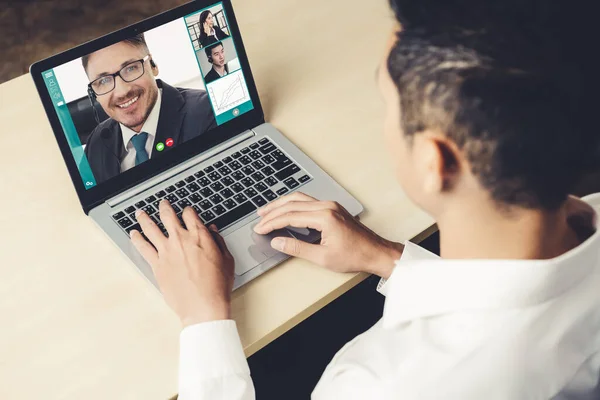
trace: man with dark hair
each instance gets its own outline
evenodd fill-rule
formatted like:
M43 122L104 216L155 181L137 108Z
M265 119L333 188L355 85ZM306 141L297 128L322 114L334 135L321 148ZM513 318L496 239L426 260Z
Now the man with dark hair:
M156 78L159 72L158 66L153 59L142 34L136 36L97 51L82 58L82 63L90 82L88 86L88 93L92 101L97 101L109 117L93 130L86 144L85 152L97 182L102 182L148 160L161 151L167 151L177 145L200 135L215 127L216 123L206 92L192 89L175 88Z
M317 399L599 399L600 395L600 234L598 227L600 193L580 200L568 195L589 164L598 145L597 128L590 120L582 63L570 49L570 35L579 25L565 25L566 15L552 4L542 10L527 1L507 0L497 3L461 0L436 1L390 1L401 26L393 32L377 78L386 108L384 135L394 161L394 170L405 192L417 205L435 218L440 231L441 258L409 242L398 244L377 236L336 203L320 201L298 192L281 198L258 210L261 219L254 229L261 235L289 226L321 230L321 243L313 244L279 236L270 243L275 249L339 272L369 272L387 280L380 289L387 297L382 319L343 348L329 364L311 398ZM142 211L137 218L153 246L134 230L132 241L152 266L167 302L182 320L180 384L180 399L254 399L252 382L230 310L233 260L215 227L205 228L191 208L183 211L186 228L181 227L167 201L160 204L161 219L174 230L166 239ZM568 31L563 37L554 30L560 27Z
M206 84L210 83L228 74L229 70L226 62L225 49L222 41L215 44L205 48L205 52L207 57L208 62L212 64L212 68L204 77Z

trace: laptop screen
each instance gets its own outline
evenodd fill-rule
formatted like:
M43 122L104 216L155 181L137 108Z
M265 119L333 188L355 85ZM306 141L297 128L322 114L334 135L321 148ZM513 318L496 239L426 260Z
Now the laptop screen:
M86 189L90 189L136 166L157 158L192 139L198 137L254 108L247 86L225 10L221 2L211 6L43 72L43 78Z

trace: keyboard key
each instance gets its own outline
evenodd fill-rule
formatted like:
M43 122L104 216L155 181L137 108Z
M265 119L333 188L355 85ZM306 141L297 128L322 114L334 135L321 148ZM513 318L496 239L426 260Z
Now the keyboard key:
M253 160L248 156L246 155L239 159L242 164L245 165L250 164Z
M241 171L237 171L232 174L231 173L231 177L238 181L245 178L245 176Z
M262 155L259 151L255 150L248 155L254 160L256 160L262 157Z
M147 204L149 204L155 201L156 199L156 197L151 195L152 196L150 196L145 199L143 200L145 200Z
M259 195L252 198L252 201L259 207L263 206L263 205L267 204L267 202L264 198Z
M128 235L132 230L137 230L138 232L142 232L141 226L138 224L134 224L136 225L132 225L125 229Z
M277 184L279 182L273 177L271 176L266 179L265 180L264 182L271 187Z
M248 175L250 175L255 172L254 168L250 166L244 166L241 171L245 174Z
M226 188L220 192L221 196L222 196L226 199L227 199L234 195L234 193L231 189L227 188Z
M233 161L232 157L228 156L224 158L223 161L224 163L228 164Z
M296 164L292 164L287 167L283 169L275 174L275 177L281 181L282 181L287 178L300 171L300 169Z
M239 183L235 183L235 184L231 186L231 189L236 193L238 193L244 190L244 186Z
M202 177L197 181L200 185L200 186L204 187L208 186L211 182L207 177Z
M216 216L210 211L206 211L202 213L201 212L200 216L205 223L206 223L214 219L215 219Z
M145 212L146 212L146 214L150 215L154 214L157 210L151 205L147 205L141 209Z
M221 175L225 176L231 173L232 171L229 167L225 166L222 167L218 169L220 170L218 170Z
M177 202L180 199L174 194L170 194L166 196L165 199L169 201L169 203L173 204Z
M242 149L241 148L240 153L244 155L250 152L251 150L247 147Z
M212 210L215 214L220 215L224 214L227 211L225 207L222 206L224 205L216 205Z
M182 210L175 204L173 204L172 207L175 212L176 213L180 213Z
M201 178L205 176L205 172L203 171L199 171L194 174L194 176L197 178Z
M270 143L259 148L259 151L263 154L267 154L271 152L277 148L272 144Z
M159 205L161 201L162 200L157 200L153 202L152 205L152 206L158 210L159 209Z
M185 181L185 182L189 183L193 182L196 178L192 175L189 176L184 179Z
M200 194L201 193L203 197L207 197L211 196L214 192L209 188L204 188L200 190Z
M154 223L158 225L160 222L160 221L157 217L158 214L153 214L155 215L151 215L150 218Z
M180 201L176 204L183 210L186 207L191 206L192 204L188 199L184 199Z
M241 193L237 193L233 198L238 204L240 204L246 201L247 199L245 195Z
M133 224L132 220L127 217L124 217L118 221L118 223L122 228L126 228L132 225Z
M219 169L220 168L224 166L222 165L224 165L222 161L218 161L214 163L213 166L215 169Z
M289 191L287 188L283 187L284 188L278 189L276 193L281 196L282 195L283 195Z
M241 168L242 166L242 164L236 160L229 165L229 166L231 169L235 171Z
M240 219L248 215L258 208L251 202L247 201L236 208L212 221L212 223L216 225L218 229L222 229L226 227Z
M231 199L228 199L224 201L223 204L228 210L235 208L237 205L237 203Z
M185 188L181 188L183 189L180 189L175 192L180 198L184 198L188 196L190 194Z
M222 198L219 194L215 194L209 198L210 200L213 204L217 204L223 201L223 196Z
M264 144L270 143L268 139L268 137L267 139L266 137L261 139L257 142L261 145L265 145Z
M275 162L275 160L271 155L267 155L262 158L262 161L268 164Z
M182 180L175 183L176 188L181 188L185 186L186 184L186 182Z
M202 213L202 209L197 205L193 205L192 207L196 212L198 215Z
M258 170L259 169L263 168L265 165L262 161L258 160L257 160L253 162L252 161L251 166Z
M137 222L137 220L135 216L135 213L131 213L133 214L129 214L129 217L132 221Z
M251 178L247 177L243 179L242 178L241 182L245 187L249 187L253 185L255 183Z
M214 171L214 167L210 166L209 166L205 168L204 167L204 172L208 174Z
M299 186L299 183L293 178L289 178L283 181L284 184L291 189L295 188Z
M255 180L257 182L262 180L266 177L260 172L255 172L255 173L250 176Z
M136 203L135 202L135 207L139 209L140 208L144 207L147 204L142 200L140 201Z
M194 182L190 184L186 187L191 193L198 192L196 191L200 190L200 186L195 182Z
M269 201L275 200L277 197L277 196L274 192L269 189L265 191L261 194Z
M247 188L249 189L244 190L244 194L249 197L251 198L257 195L258 194L255 189L251 188Z
M123 212L119 212L115 214L111 217L115 220L119 220L127 215Z
M154 194L158 198L163 198L167 193L163 190L160 191Z
M227 176L227 177L222 178L220 182L224 185L227 186L228 186L232 185L235 181L231 177Z
M300 181L298 182L304 183L310 180L310 177L308 175L304 175L298 179Z
M201 210L207 210L211 208L212 207L212 203L211 202L207 200L204 200L197 204L203 209Z
M259 193L264 191L268 189L268 187L262 182L258 182L254 187Z
M274 169L269 166L264 167L261 171L265 176L269 176L273 174L275 172Z
M241 158L241 153L239 152L234 152L231 156L235 159L239 158L240 156Z
M211 184L210 187L213 191L217 192L223 189L225 187L219 182L215 182Z
M166 188L165 187L165 191L168 193L171 193L175 191L176 190L175 186L171 185Z
M200 202L202 199L202 198L198 193L194 193L188 197L189 201L195 204L196 203Z
M257 149L260 145L257 143L251 143L253 144L249 145L249 148L252 149Z
M292 163L292 161L286 157L279 159L275 162L271 164L271 167L275 169L275 170L279 170L282 169Z
M209 177L212 181L216 181L223 177L216 171L213 171L208 175Z

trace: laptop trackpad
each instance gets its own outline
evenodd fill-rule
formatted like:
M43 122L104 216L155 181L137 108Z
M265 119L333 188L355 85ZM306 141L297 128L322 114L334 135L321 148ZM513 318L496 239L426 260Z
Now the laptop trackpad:
M280 252L273 249L270 244L271 240L276 237L293 237L290 233L283 229L274 231L266 235L261 235L254 232L253 229L258 221L248 224L233 232L224 238L229 249L235 260L235 275L241 275Z

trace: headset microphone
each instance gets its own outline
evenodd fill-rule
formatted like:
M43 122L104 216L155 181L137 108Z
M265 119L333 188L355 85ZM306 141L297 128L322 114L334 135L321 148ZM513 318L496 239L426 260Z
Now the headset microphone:
M94 100L96 99L96 95L91 87L88 87L88 97L90 101L93 111L95 120L97 125L100 124L99 117L97 111L95 107Z

